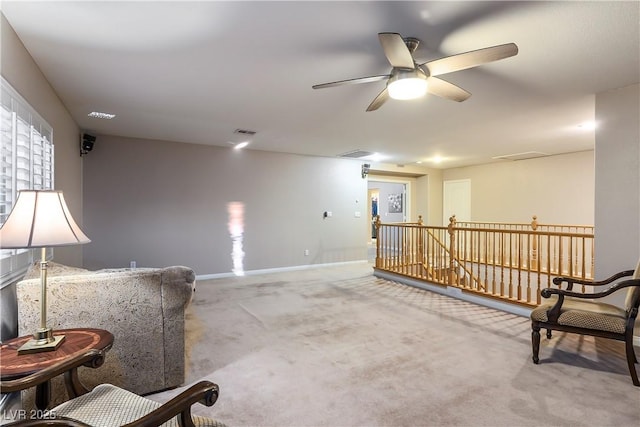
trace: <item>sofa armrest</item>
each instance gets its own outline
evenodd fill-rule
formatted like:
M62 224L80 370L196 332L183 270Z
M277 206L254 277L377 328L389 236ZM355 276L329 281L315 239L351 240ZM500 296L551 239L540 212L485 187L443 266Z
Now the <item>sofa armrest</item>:
M185 374L185 311L191 301L195 286L195 273L191 268L180 266L171 266L163 269L161 277L162 285L162 306L164 322L163 328L164 346L164 368L165 383L175 385L184 383Z

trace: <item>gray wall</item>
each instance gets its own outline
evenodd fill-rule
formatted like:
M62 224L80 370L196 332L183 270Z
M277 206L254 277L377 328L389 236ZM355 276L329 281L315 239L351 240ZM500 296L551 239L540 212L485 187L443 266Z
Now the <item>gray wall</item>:
M595 166L596 186L595 190L596 262L596 277L604 278L618 271L634 268L640 256L640 85L636 84L631 86L601 93L596 96L596 116L599 126L596 133Z
M133 259L141 267L181 264L191 266L198 275L229 273L233 268L231 256L232 244L228 224L227 203L242 202L245 208L243 243L245 271L366 259L368 224L366 216L367 181L361 178L361 162L352 160L301 156L248 150L236 151L231 148L125 138L98 135L93 151L84 157L84 231L93 240L84 249L84 264L86 268L128 267ZM333 217L324 219L323 211L332 211Z
M64 192L66 202L78 224L82 226L82 193L81 189L82 165L79 154L79 129L62 103L4 16L0 12L0 73L21 95L54 129L53 138L55 146L55 188ZM15 300L15 284L4 284L0 290L0 309L2 313L0 329L0 341L17 335L17 310ZM77 266L82 266L82 246L55 248L54 261Z
M53 128L53 139L55 147L55 188L64 192L65 199L74 218L81 227L83 214L82 191L82 163L79 154L79 142L80 130L68 111L34 61L3 15L0 19L1 39L1 74L20 94ZM76 266L82 266L82 246L73 246L54 249L54 259L58 262Z
M519 161L507 161L468 167L443 170L443 180L471 179L471 220L476 221L488 221L529 223L533 215L537 215L539 223L593 225L594 221L594 151L587 151Z

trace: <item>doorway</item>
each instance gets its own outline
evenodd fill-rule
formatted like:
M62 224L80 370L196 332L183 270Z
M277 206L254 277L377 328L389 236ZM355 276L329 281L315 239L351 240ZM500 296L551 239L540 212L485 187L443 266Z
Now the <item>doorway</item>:
M371 241L374 241L377 237L377 231L375 227L375 221L378 214L379 197L379 188L368 188L368 216L366 217L370 219L370 228L371 230L369 234Z
M395 222L406 222L408 215L407 213L409 204L407 188L407 183L401 182L394 182L386 181L372 180L368 182L368 217L371 221L371 229L370 236L372 241L376 239L374 223L377 215L380 215L382 222L390 223Z
M471 221L471 183L469 179L465 179L463 180L452 180L443 182L443 225L446 226L449 224L449 218L455 214L457 221Z

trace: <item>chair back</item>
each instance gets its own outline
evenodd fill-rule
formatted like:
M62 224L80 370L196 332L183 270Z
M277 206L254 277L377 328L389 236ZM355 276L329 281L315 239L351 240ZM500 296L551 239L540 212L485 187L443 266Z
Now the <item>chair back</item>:
M633 307L637 307L640 299L640 286L633 286L628 288L628 289L625 301L625 309L628 314ZM640 260L639 260L634 272L632 279L640 279Z

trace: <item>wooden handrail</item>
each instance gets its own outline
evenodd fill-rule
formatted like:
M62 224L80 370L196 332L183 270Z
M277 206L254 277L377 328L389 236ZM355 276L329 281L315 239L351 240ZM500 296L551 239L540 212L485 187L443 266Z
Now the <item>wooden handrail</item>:
M575 229L576 230L581 229L588 233L594 230L594 225L570 224L543 224L539 223L536 215L532 215L532 222L526 223L492 222L480 221L456 221L457 227L462 227L475 226L472 228L483 228L488 227L513 230L517 229L546 230L551 230L558 231Z

